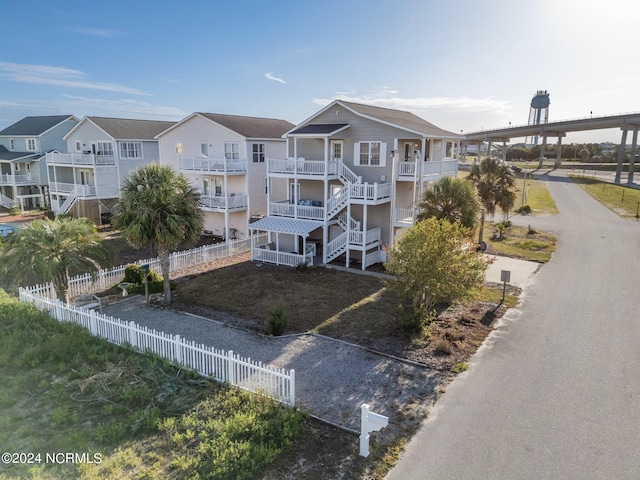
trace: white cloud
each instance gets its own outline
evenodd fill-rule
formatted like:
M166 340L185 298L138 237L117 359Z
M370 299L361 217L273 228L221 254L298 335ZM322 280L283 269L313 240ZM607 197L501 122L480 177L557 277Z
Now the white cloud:
M87 75L83 72L65 67L50 66L44 65L20 64L5 62L0 62L0 78L11 81L22 83L40 84L76 88L107 91L137 95L151 95L146 92L115 83L95 82L86 79Z
M386 96L384 92L380 92L372 95L352 95L338 94L331 98L316 98L312 101L320 106L324 106L335 100L340 100L402 110L408 110L413 112L417 110L438 109L456 109L465 110L471 112L490 112L500 114L510 110L509 102L496 100L490 98L474 99L466 97L404 97L396 96L399 92L389 89L388 92L390 96Z
M284 84L286 84L286 82L284 79L277 77L276 78L273 74L273 72L270 72L265 74L265 77L269 80L275 81Z
M97 98L91 98L64 94L66 101L60 102L66 109L81 113L82 115L96 115L96 112L104 115L118 117L139 117L161 119L177 120L183 118L189 114L177 108L154 104L146 102L128 99L113 100Z

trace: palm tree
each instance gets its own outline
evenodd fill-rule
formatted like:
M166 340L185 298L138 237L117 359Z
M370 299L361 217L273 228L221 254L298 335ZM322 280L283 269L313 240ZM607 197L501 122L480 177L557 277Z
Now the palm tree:
M508 212L515 203L516 198L514 177L506 164L495 158L485 158L478 164L472 164L469 175L467 178L474 186L482 207L481 214L481 222L479 236L479 242L483 241L485 213L494 215L497 207L504 213Z
M169 253L181 246L191 246L200 236L203 226L202 214L198 206L199 194L182 174L178 174L170 167L157 164L149 164L138 169L125 181L121 190L121 196L112 222L115 228L121 231L128 242L135 247L149 247L159 257L164 284L164 302L171 302L171 292L169 280Z
M39 276L42 281L53 283L57 298L69 304L69 270L86 269L94 270L98 267L105 264L109 257L107 250L103 246L92 221L86 218L58 218L53 220L45 219L32 221L9 237L3 245L0 254L2 258L2 269L5 276L15 283L30 276Z
M427 218L434 217L438 219L445 219L452 223L459 221L464 227L471 228L475 226L479 209L479 204L472 185L459 178L449 177L444 177L433 184L432 188L426 190L423 194L422 200L419 205L421 211L418 215L418 220L423 220Z

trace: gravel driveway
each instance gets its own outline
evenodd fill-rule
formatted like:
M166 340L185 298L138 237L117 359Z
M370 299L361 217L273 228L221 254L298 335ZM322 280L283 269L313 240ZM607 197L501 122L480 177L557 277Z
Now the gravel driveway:
M145 305L143 296L135 296L104 307L103 312L109 315L172 334L179 334L184 338L220 349L229 350L257 361L296 371L296 402L299 407L317 417L343 427L356 431L360 431L360 405L367 402L373 411L389 417L388 433L407 422L418 422L435 400L435 390L443 376L422 366L384 355L371 352L359 346L315 334L303 334L278 337L270 337L225 325L215 320Z

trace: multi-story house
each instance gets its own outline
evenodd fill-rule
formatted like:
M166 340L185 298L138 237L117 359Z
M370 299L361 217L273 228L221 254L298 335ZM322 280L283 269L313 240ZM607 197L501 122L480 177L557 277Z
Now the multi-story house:
M17 205L23 210L39 208L46 206L47 196L47 174L44 159L45 153L51 151L65 152L67 145L63 138L78 122L77 118L72 115L59 115L55 116L34 116L26 117L14 124L0 131L0 206L7 208Z
M58 215L68 213L76 217L88 217L100 224L107 220L118 200L122 184L132 171L146 164L159 161L158 141L154 137L171 126L176 122L96 117L85 117L64 137L69 153L47 153L46 157L52 210Z
M268 216L249 225L252 232L268 232L268 240L253 243L252 259L287 265L312 264L314 257L326 264L337 259L343 260L348 266L358 262L362 269L384 259L383 246L391 243L416 221L418 204L428 183L448 175L455 176L457 172L456 150L461 136L441 129L409 112L358 104L339 100L333 102L286 133L287 153L285 159L270 158L267 164L268 184Z
M266 165L269 158L282 158L286 156L286 140L281 136L294 127L293 123L277 119L206 113L193 113L157 136L159 142L161 162L171 166L185 175L200 192L200 206L204 216L204 233L227 239L246 238L250 217L262 217L267 215Z

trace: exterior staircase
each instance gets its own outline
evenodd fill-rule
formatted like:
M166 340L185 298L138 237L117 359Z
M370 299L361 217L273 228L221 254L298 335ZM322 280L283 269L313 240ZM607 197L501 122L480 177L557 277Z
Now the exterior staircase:
M78 187L74 188L55 214L58 215L62 215L68 213L77 200L77 188Z
M1 206L8 209L9 208L18 204L15 201L8 197L3 194L0 193L0 206Z

